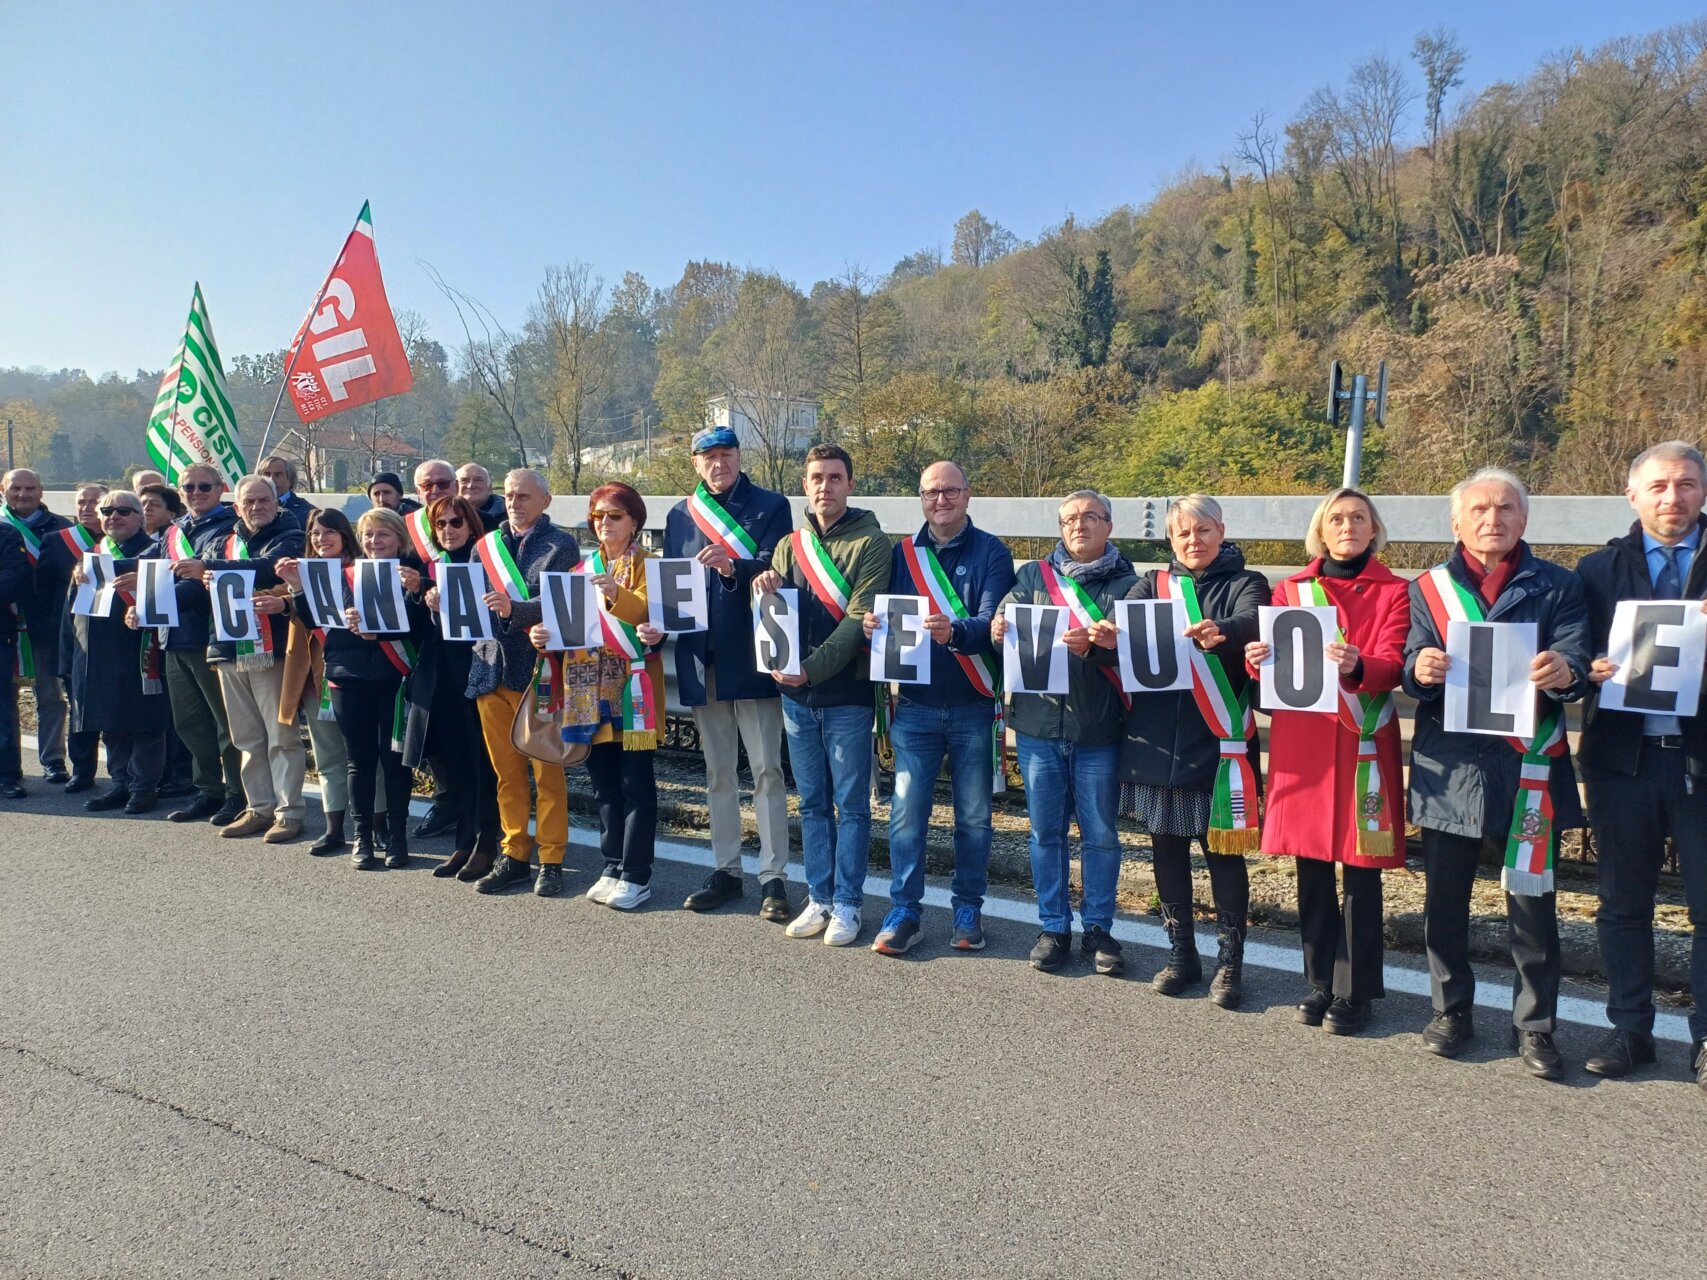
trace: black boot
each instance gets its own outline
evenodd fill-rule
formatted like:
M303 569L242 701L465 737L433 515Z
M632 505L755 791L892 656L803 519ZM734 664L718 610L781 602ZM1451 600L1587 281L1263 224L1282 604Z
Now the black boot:
M493 868L476 883L476 891L483 894L492 894L533 879L532 868L528 862L504 855L499 857Z
M345 811L330 811L325 813L326 828L323 834L309 846L308 852L314 856L327 856L340 851L346 847L347 843L345 836Z
M1152 980L1152 989L1160 994L1171 996L1179 994L1202 980L1202 969L1197 949L1190 904L1162 904L1163 924L1170 941L1170 956L1167 964Z
M1218 912L1218 968L1210 988L1210 999L1219 1006L1228 1009L1237 1008L1242 1000L1242 971L1247 922L1244 913Z
M373 842L373 820L371 815L358 814L356 820L356 840L351 855L351 863L354 868L360 870L370 869L378 865Z
M446 878L456 875L467 863L472 854L471 850L465 848L455 850L450 857L442 862L433 869L433 875L438 878Z
M466 866L456 873L458 880L467 883L479 881L490 871L497 856L500 845L500 832L483 832L476 840L472 854Z
M410 865L408 815L406 809L402 814L392 816L390 823L390 834L386 849L385 866L392 869L401 869Z

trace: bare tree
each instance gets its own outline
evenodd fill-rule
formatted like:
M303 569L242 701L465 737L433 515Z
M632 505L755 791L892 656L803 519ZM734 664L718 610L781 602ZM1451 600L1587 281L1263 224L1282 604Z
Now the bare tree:
M1385 231L1395 273L1403 270L1397 138L1404 116L1415 97L1398 66L1382 55L1356 65L1342 94L1330 88L1318 89L1307 102L1303 119L1294 123L1295 141L1308 137L1319 147L1348 200L1348 218L1335 220L1349 241L1368 243Z
M521 467L530 467L529 441L523 431L523 388L527 362L523 344L506 330L483 304L445 282L435 267L423 261L419 264L455 309L466 339L462 353L465 373L493 404L514 446Z
M1444 101L1450 90L1463 84L1462 70L1469 56L1454 31L1442 26L1417 36L1413 46L1413 59L1423 71L1425 82L1425 124L1428 134L1428 150L1430 157L1436 159Z
M896 345L898 314L892 300L875 291L876 281L857 263L830 285L822 310L820 333L824 356L824 388L827 406L842 425L852 426L862 447L869 441L865 404L872 389L887 378Z
M705 349L708 366L733 408L743 412L751 422L766 483L776 489L784 483L799 403L811 391L812 361L806 302L796 289L774 274L753 272L742 278L735 314L710 337Z
M603 279L595 275L587 264L580 262L549 270L539 290L530 323L544 349L542 405L554 428L553 471L567 477L570 492L578 492L587 437L588 411L606 385L611 371L612 351L602 324L608 311Z

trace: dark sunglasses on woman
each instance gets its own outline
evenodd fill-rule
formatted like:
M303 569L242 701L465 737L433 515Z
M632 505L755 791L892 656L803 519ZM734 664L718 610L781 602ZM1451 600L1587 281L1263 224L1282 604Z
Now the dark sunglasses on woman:
M462 529L466 523L461 515L433 520L434 529Z

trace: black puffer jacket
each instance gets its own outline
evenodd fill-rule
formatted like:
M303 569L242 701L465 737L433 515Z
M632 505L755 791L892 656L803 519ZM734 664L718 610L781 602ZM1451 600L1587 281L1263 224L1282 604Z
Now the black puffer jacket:
M1135 693L1125 721L1125 738L1120 761L1122 781L1158 787L1207 792L1212 791L1220 755L1219 741L1206 722L1191 690L1156 693ZM1224 542L1215 560L1194 575L1177 561L1169 566L1171 574L1193 578L1204 619L1215 621L1226 638L1211 651L1220 661L1235 694L1242 692L1247 680L1243 652L1246 645L1258 638L1258 609L1271 601L1271 587L1263 575L1247 569L1243 552L1234 544ZM1129 600L1157 599L1157 570L1148 570L1125 595ZM1253 736L1249 755L1260 779L1258 743ZM1096 650L1101 662L1115 662L1114 650Z

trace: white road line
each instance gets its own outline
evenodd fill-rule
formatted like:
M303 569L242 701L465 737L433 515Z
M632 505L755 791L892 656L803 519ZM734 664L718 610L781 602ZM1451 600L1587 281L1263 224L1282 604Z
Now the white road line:
M1301 949L1248 940L1244 960L1251 966L1302 975ZM1169 946L1164 929L1158 924L1117 917L1110 932L1117 940L1165 951ZM1387 991L1429 998L1430 982L1427 970L1388 962L1383 971ZM1607 1026L1603 1006L1588 999L1560 994L1557 1015L1560 1020L1598 1029ZM660 838L656 843L656 856L667 861L709 868L716 864L707 845ZM982 910L989 917L1024 924L1038 922L1034 902L989 894ZM1684 1044L1692 1044L1686 1016L1659 1011L1653 1033L1657 1039ZM1504 986L1478 980L1475 1005L1509 1015L1511 1002ZM947 888L926 884L924 905L949 910L953 905ZM890 884L886 877L868 876L863 889L867 897L888 900ZM586 829L571 828L571 843L597 849ZM1198 933L1199 949L1212 954L1217 947L1213 933ZM804 864L794 861L787 866L792 883L804 884ZM758 874L758 858L744 854L742 867L749 876ZM415 797L411 802L411 814L425 815L431 802ZM305 781L304 793L321 794L318 782ZM20 735L25 745L35 750L34 736Z

